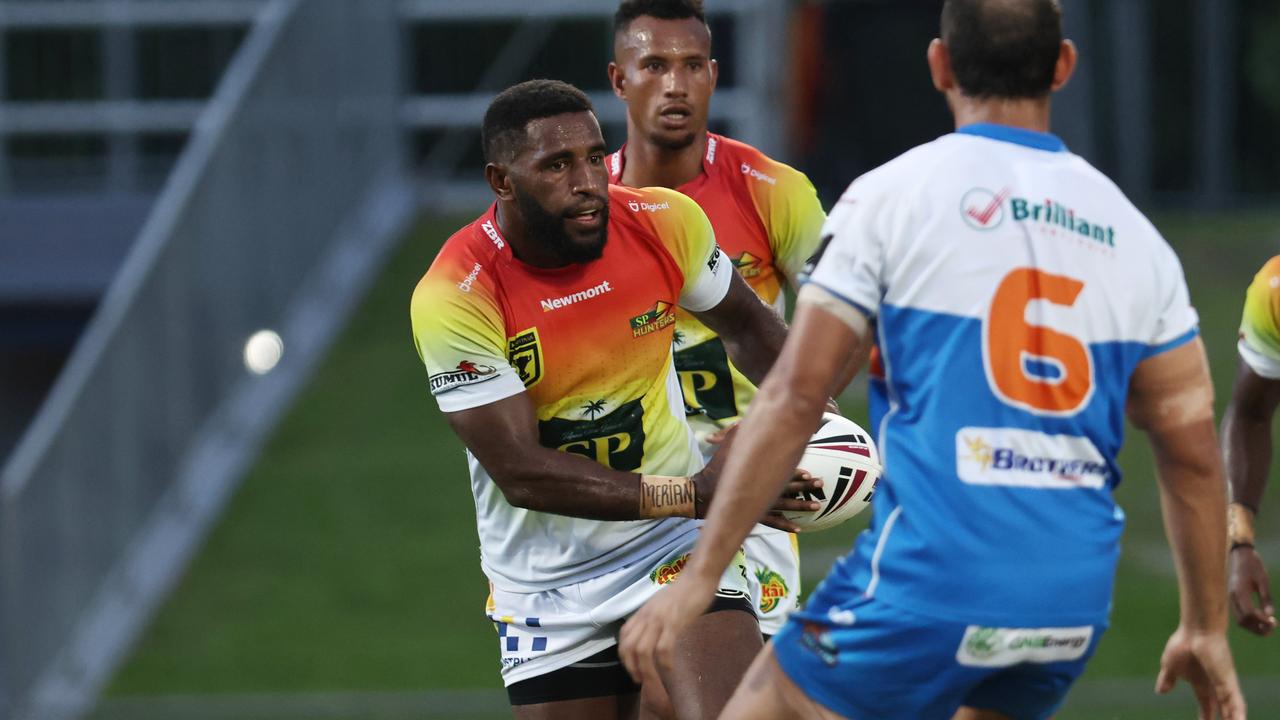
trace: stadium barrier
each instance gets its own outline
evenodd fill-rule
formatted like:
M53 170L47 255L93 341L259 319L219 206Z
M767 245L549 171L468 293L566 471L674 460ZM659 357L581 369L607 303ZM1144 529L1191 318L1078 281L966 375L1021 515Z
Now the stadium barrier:
M275 421L333 336L413 213L416 199L406 173L398 114L399 84L396 12L392 0L340 3L323 0L271 0L262 6L247 37L210 101L148 219L46 402L0 475L0 718L67 718L82 715L186 563ZM244 357L246 338L262 327L277 331L285 343L280 363L265 376L248 372Z

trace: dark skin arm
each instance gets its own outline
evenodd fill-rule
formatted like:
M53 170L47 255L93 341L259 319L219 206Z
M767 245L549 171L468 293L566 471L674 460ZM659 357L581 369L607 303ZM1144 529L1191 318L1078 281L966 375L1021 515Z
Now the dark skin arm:
M1266 379L1256 374L1244 361L1239 361L1231 400L1222 420L1222 444L1231 502L1242 504L1256 512L1260 506L1267 481L1272 453L1272 421L1280 400L1280 380ZM1265 566L1255 547L1238 547L1230 552L1229 567L1231 604L1239 625L1249 631L1261 636L1269 634L1275 627L1275 610Z
M706 326L720 336L730 359L739 370L757 386L761 383L781 351L787 332L786 325L778 314L760 298L738 274L733 272L727 296L715 307L707 311L692 313Z

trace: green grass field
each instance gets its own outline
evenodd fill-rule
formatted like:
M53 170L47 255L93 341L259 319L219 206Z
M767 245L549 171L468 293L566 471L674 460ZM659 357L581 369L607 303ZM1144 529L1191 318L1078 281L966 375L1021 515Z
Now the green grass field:
M448 233L470 218L437 218L420 222L391 259L384 274L271 440L203 549L108 688L99 717L329 717L333 718L504 717L493 630L481 614L487 586L479 568L473 509L461 446L449 431L429 395L411 340L406 306L413 286ZM1111 630L1060 719L1194 717L1193 703L1186 691L1159 703L1150 693L1162 644L1176 622L1177 592L1159 521L1158 498L1146 441L1134 436L1122 456L1126 477L1118 494L1130 517ZM1280 247L1280 218L1271 215L1169 216L1158 223L1183 257L1214 368L1221 411L1235 366L1234 339L1244 287L1260 264ZM1235 630L1231 636L1256 718L1280 718L1280 637L1262 640ZM810 588L862 525L854 524L801 539ZM1274 576L1280 581L1280 525L1264 512L1259 534ZM865 419L864 404L854 394L842 404L852 418Z

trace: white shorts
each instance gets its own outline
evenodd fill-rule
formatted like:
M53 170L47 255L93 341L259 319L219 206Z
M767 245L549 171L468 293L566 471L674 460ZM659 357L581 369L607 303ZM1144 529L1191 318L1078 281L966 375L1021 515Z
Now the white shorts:
M616 644L622 622L664 585L672 581L683 567L697 535L690 534L658 549L643 561L573 585L535 593L508 592L492 586L486 614L495 625L501 654L501 675L506 686L569 666ZM716 598L730 600L741 599L744 606L759 594L754 578L748 571L744 554L740 551L722 576Z
M801 592L797 535L758 525L743 543L754 593L752 599L762 633L766 635L775 635L782 627L788 615L799 606L799 598Z

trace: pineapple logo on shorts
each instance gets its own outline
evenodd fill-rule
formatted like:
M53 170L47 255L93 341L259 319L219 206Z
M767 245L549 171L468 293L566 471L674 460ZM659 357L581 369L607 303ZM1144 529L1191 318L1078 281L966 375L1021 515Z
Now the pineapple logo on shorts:
M650 573L650 580L660 586L667 584L675 580L680 572L687 563L690 554L686 553L668 562L661 564Z
M762 567L755 572L761 588L759 609L761 613L767 614L775 610L788 596L789 590L783 577L779 574L767 568Z

